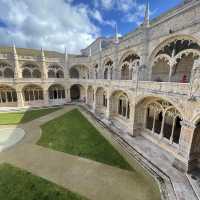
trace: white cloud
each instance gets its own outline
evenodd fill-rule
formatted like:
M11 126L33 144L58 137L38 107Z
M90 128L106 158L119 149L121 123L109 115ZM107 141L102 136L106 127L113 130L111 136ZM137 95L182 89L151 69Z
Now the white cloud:
M135 23L138 25L141 23L144 17L145 9L146 5L142 3L140 3L136 0L95 0L95 6L106 10L117 10L117 11L122 13L122 17L121 20L123 21Z
M41 48L53 50L64 51L64 47L66 46L69 52L78 52L81 48L85 48L89 44L97 37L99 33L99 29L91 22L89 9L85 6L83 4L75 6L71 4L72 0L33 0L35 1L27 0L1 0L0 9L0 20L6 25L0 28L0 44L5 45L10 45L13 39L16 44L16 46L33 48ZM96 19L100 21L105 22L104 21L100 14L96 13Z
M105 20L101 14L98 10L92 10L90 14L92 18L99 22L101 25L107 25L113 27L115 26L116 22L113 20Z

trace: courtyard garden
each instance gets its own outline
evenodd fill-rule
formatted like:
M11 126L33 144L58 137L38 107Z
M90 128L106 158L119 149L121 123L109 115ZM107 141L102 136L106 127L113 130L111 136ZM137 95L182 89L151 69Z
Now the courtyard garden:
M4 164L0 165L0 199L3 200L87 200L87 199L79 195L68 190L58 186L42 178L35 176L28 172L12 166L8 164Z
M60 109L61 108L57 107L55 108L47 108L31 110L30 111L18 112L0 113L0 125L13 125L17 124L26 123L35 119L46 115L56 111Z
M38 143L38 144L48 148L78 156L86 158L121 168L121 169L132 170L130 166L118 152L98 131L81 113L78 109L75 109L66 113L62 116L51 121L50 121L42 126L42 135Z

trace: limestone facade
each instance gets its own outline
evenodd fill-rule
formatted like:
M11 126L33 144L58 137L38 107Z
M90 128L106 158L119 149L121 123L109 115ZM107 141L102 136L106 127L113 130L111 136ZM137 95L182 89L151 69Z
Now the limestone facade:
M110 38L99 38L86 48L82 50L80 55L63 54L49 51L14 48L0 48L0 107L28 107L62 105L74 101L83 101L95 113L115 126L134 136L140 134L171 153L174 158L174 166L184 171L189 171L200 166L200 51L200 1L196 0L184 1L184 3L150 22L147 10L143 24L134 31L120 38L116 37Z

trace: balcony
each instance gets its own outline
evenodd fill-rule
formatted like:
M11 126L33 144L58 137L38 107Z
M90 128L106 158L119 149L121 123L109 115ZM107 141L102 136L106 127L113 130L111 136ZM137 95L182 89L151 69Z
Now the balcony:
M129 89L133 91L135 91L136 87L138 88L138 92L142 92L158 94L181 95L189 95L190 91L190 84L188 83L167 82L163 82L145 81L139 81L138 83L138 87L136 86L137 84L131 80L115 80L95 79L70 79L70 83L74 84L91 85L97 87L109 87L121 89Z

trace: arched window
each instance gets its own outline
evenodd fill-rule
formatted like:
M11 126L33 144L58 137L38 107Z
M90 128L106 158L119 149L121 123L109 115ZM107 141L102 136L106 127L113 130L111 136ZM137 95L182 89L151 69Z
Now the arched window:
M58 70L56 73L56 77L59 78L64 78L64 74L62 70Z
M7 78L14 78L14 73L12 69L8 68L7 67L4 71L4 77Z
M122 67L121 72L121 80L129 80L130 79L129 66L128 64L124 64Z
M130 118L130 107L128 99L126 96L120 96L118 100L118 114L128 119Z
M48 78L55 78L56 76L55 72L53 70L49 70L48 73Z
M53 100L60 99L65 99L65 91L64 87L63 87L60 85L54 85L50 87L49 90L49 99Z
M174 107L168 102L162 100L158 100L149 104L148 104L146 112L146 121L145 128L149 130L154 134L155 133L166 139L171 143L169 144L179 144L180 135L181 129L181 124L182 118L178 110Z
M34 64L27 64L23 66L23 69L22 74L23 78L41 78L41 72L39 68L40 67Z
M152 57L152 80L155 81L162 81L167 82L169 81L173 82L188 83L190 80L191 72L193 67L194 61L197 57L200 57L200 45L195 41L191 39L184 39L186 38L179 36L181 37L176 38L172 38L162 44L156 48L151 57Z
M75 68L71 68L70 71L70 78L73 78L78 79L79 77L79 71Z
M23 78L31 78L31 71L28 69L24 69L22 73Z
M33 70L32 75L33 78L41 78L41 73L38 69L34 69L36 70Z
M43 100L43 92L42 88L39 87L34 85L30 85L32 86L26 86L23 91L24 99L27 102L34 101Z
M48 68L48 78L64 78L64 74L63 69L61 66L57 65L50 65Z
M2 103L4 105L7 103L17 102L17 94L15 90L13 88L4 86L0 86L0 107Z

